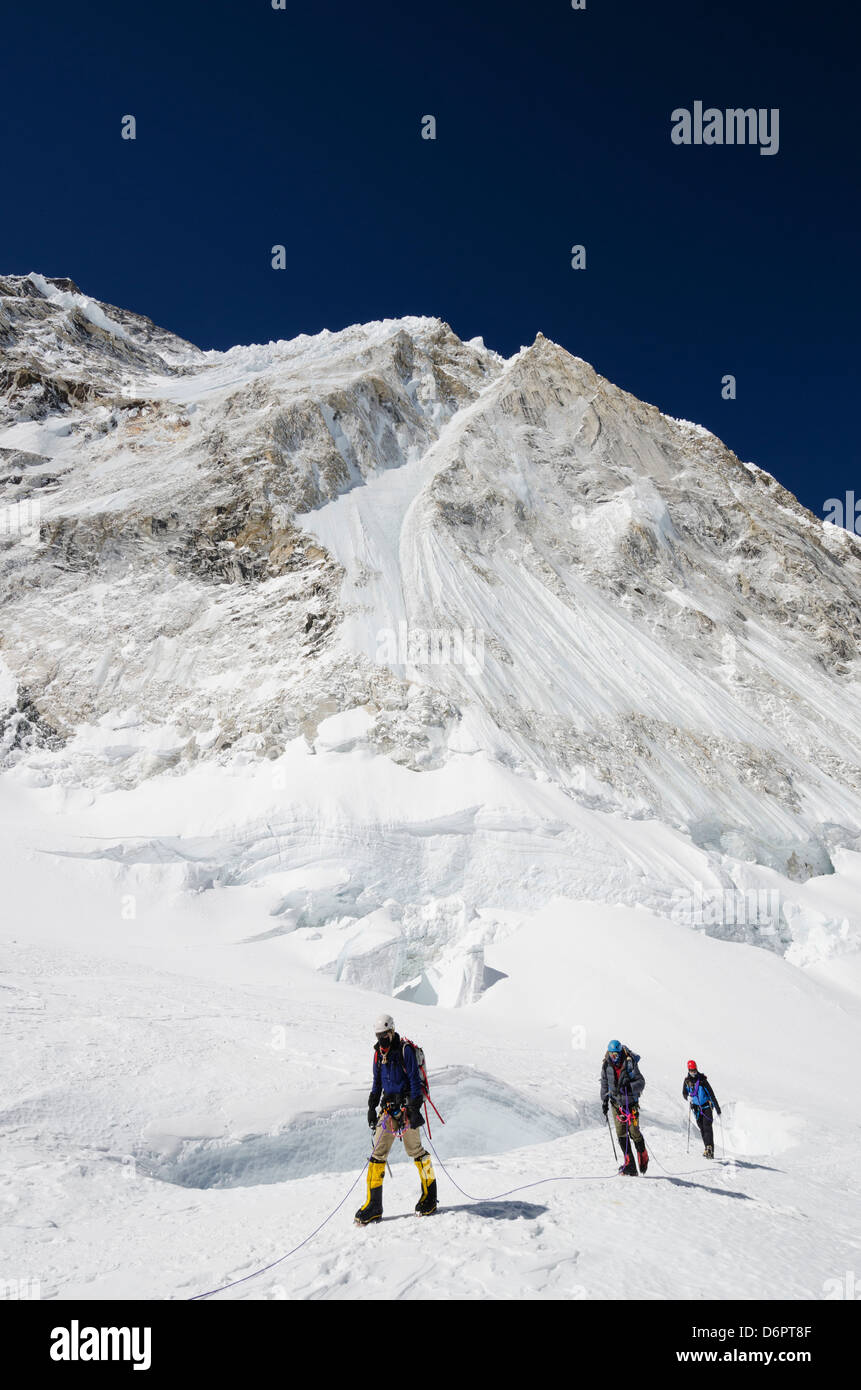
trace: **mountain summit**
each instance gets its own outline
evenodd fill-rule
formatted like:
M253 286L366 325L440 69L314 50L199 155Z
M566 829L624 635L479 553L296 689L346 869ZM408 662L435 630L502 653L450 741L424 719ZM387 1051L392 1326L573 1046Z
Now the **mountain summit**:
M255 882L270 888L273 915L283 929L323 933L347 920L366 922L366 965L320 950L325 968L438 999L443 979L457 978L456 1003L485 986L481 952L503 909L539 905L554 894L638 904L670 914L686 896L770 892L780 907L764 924L718 914L692 925L809 959L860 941L861 925L834 892L832 912L811 904L809 879L842 882L861 849L860 543L817 519L767 473L739 459L711 433L641 402L541 335L508 361L434 318L403 318L223 352L202 351L130 312L87 298L72 281L36 275L0 277L0 587L0 753L21 784L98 797L147 788L165 805L217 775L247 790L196 834L175 819L170 854L186 868L185 888ZM126 864L151 863L159 828L99 849Z

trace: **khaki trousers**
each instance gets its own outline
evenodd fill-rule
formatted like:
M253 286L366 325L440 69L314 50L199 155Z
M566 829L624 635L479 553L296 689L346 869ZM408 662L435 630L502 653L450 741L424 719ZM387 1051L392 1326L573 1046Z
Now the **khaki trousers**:
M371 1157L375 1162L385 1162L397 1137L396 1133L393 1129L390 1117L384 1114L378 1123L374 1135L374 1145ZM419 1160L428 1156L421 1142L420 1130L407 1127L402 1132L404 1148L408 1157L414 1160Z

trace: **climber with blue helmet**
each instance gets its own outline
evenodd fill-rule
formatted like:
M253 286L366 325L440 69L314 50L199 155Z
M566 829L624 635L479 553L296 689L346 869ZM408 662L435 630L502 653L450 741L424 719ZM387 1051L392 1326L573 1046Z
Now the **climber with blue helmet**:
M616 1133L624 1160L619 1170L620 1175L636 1176L638 1162L640 1174L645 1174L648 1166L648 1155L639 1124L639 1100L646 1083L638 1066L640 1057L617 1039L612 1039L608 1044L601 1070L600 1091L603 1114L607 1117L609 1105L613 1104ZM637 1164L634 1160L634 1149L637 1153Z

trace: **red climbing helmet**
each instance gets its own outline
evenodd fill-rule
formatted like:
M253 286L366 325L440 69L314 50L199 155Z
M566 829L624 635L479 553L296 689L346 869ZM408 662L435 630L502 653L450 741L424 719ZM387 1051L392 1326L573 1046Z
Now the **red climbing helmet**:
M697 1065L694 1059L689 1059L687 1064L688 1072L697 1072Z

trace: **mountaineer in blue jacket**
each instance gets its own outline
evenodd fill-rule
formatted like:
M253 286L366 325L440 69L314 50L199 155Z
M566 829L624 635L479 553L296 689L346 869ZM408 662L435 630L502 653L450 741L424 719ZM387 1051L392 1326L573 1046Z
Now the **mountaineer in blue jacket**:
M402 1138L406 1152L416 1162L422 1185L422 1195L414 1210L419 1217L432 1214L437 1209L437 1185L431 1161L421 1142L420 1127L424 1122L421 1112L424 1097L421 1074L412 1044L403 1041L397 1033L392 1017L387 1014L377 1018L372 1087L368 1101L368 1123L374 1133L374 1147L368 1164L367 1201L355 1214L356 1224L367 1225L382 1218L382 1187L388 1155L397 1137ZM379 1118L376 1107L382 1103Z
M714 1147L712 1109L716 1110L718 1116L722 1113L715 1094L705 1074L699 1071L695 1060L691 1059L687 1064L687 1074L683 1081L682 1092L683 1098L689 1102L705 1145L703 1156L710 1159L714 1159Z
M607 1117L609 1104L613 1104L616 1131L624 1161L619 1170L620 1175L637 1176L637 1166L634 1161L633 1148L636 1149L640 1173L645 1174L648 1166L648 1156L644 1139L639 1126L639 1100L646 1083L639 1069L639 1055L632 1052L617 1039L609 1041L601 1071L600 1088L603 1114Z

